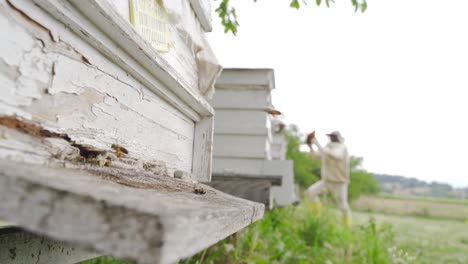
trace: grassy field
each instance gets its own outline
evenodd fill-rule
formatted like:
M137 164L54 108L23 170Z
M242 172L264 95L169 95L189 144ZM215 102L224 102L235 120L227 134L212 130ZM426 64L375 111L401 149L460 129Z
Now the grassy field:
M356 224L361 224L366 223L371 216L376 219L377 223L391 223L395 236L394 242L396 246L402 248L418 258L413 263L455 264L456 263L464 264L468 263L468 224L461 221L433 219L427 219L419 217L390 215L387 215L375 213L355 212L354 217Z
M468 218L468 205L466 201L443 199L412 198L385 196L363 197L353 203L355 223L349 234L354 238L353 243L361 243L371 233L369 229L370 224L374 218L378 233L374 238L378 241L380 237L387 237L387 252L380 248L380 254L385 255L385 259L376 262L370 261L364 263L384 263L390 261L389 263L418 263L453 264L457 263L464 264L468 263L468 223L464 221ZM358 263L363 260L354 258L360 253L353 252L351 258L345 260L351 263ZM372 246L367 242L356 246L361 250L372 250ZM336 209L330 209L331 214L336 216L330 220L335 222L339 215ZM296 213L300 211L310 217L310 211L305 210L303 203ZM331 250L326 252L330 257L338 252ZM410 258L403 260L399 259L399 255L405 259L405 254L409 254ZM345 259L337 262L335 258L331 263L344 263ZM363 233L357 234L357 230L367 230ZM321 263L310 259L310 263ZM302 221L300 217L295 220L300 223ZM316 225L317 230L323 228ZM339 237L343 234L333 234ZM340 231L346 233L346 229ZM387 213L378 213L378 211ZM286 263L280 261L277 263Z
M370 196L372 197L363 196L352 203L353 208L362 211L384 213L395 214L407 216L420 216L429 218L448 219L464 220L464 221L468 220L468 202L461 200L434 199L407 197L383 196Z
M367 197L362 197L352 203L355 211L361 211L354 214L356 223L364 223L371 217L375 218L379 224L385 222L392 224L395 235L395 244L416 256L418 261L414 263L468 263L468 202L464 200L458 200L412 197L387 196Z
M416 201L426 201L438 203L458 204L467 205L468 207L468 200L464 199L444 198L430 197L426 197L406 196L399 196L391 194L383 193L381 193L374 197L403 200Z

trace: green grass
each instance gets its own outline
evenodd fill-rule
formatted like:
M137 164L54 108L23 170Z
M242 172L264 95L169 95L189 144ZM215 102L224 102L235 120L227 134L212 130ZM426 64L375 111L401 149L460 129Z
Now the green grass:
M458 201L454 201L434 199L415 198L409 199L405 199L401 197L389 196L363 196L352 202L353 208L361 211L391 214L405 216L416 216L426 218L445 220L451 219L455 220L464 221L468 220L468 205L465 204Z
M193 257L180 262L181 264L240 263L353 263L373 263L377 264L396 263L395 259L405 250L394 246L394 233L391 224L378 224L371 219L365 223L357 225L350 229L342 225L341 218L335 210L326 210L320 218L313 216L308 203L303 203L297 207L288 207L275 209L267 213L262 220L248 227L241 233L224 240L216 245ZM394 248L394 252L387 250ZM407 259L412 257L406 255Z
M356 224L362 224L366 223L370 217L376 219L377 223L391 223L395 233L395 237L394 242L397 247L405 249L413 255L417 256L418 260L413 263L435 263L439 264L448 263L457 263L464 264L468 263L468 224L460 221L446 220L426 219L418 217L388 215L372 213L355 212L354 217Z
M436 203L457 204L464 205L468 205L468 200L456 199L445 198L427 197L407 196L399 196L391 194L383 193L382 193L377 196L382 198L399 200L412 201L432 202Z

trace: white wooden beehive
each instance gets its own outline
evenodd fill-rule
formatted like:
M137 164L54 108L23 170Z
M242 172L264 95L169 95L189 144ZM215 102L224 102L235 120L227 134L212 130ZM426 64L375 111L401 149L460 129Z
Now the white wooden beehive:
M226 195L197 182L209 182L211 177L214 110L207 100L211 93L220 68L206 39L205 31L211 31L210 0L175 0L167 1L145 0L0 0L0 7L0 81L3 85L0 93L0 218L57 240L76 244L100 253L137 260L142 263L169 263L193 254L260 218L263 213L263 206ZM130 22L131 8L144 2L163 3L164 17L157 17L166 24L163 31L156 34L168 46L159 47L150 41L149 36ZM185 179L176 179L172 176L177 171Z

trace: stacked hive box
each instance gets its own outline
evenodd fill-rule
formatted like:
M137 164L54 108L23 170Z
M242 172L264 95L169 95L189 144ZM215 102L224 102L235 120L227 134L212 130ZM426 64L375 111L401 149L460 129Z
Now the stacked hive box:
M98 254L109 254L146 263L169 263L197 252L260 218L263 213L263 205L229 196L196 182L210 182L211 171L214 110L207 101L220 68L206 40L205 32L211 29L210 0L176 0L172 1L146 0L0 0L0 26L2 34L0 48L0 129L0 218L55 240L75 244ZM22 243L24 254L46 256L49 251ZM11 256L7 247L0 246L0 261Z
M273 199L275 203L281 206L290 205L299 200L298 199L297 189L294 182L294 178L293 161L289 160L285 160L286 156L288 141L287 137L281 123L276 123L272 128L273 140L271 146L271 155L275 165L277 166L277 170L281 172L283 176L282 185L280 186L274 186L272 189L272 193Z
M274 87L274 73L272 69L225 69L216 83L216 93L211 102L216 112L212 185L213 187L234 195L247 199L263 203L268 208L272 206L272 200L271 189L272 185L281 185L283 174L278 168L276 163L271 161L271 145L272 141L271 124L271 119L268 111L272 109L271 96L271 91Z

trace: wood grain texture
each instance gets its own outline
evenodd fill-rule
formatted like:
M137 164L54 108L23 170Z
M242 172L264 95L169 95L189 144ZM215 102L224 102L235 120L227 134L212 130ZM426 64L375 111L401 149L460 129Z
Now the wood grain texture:
M207 117L201 121L196 124L195 131L194 139L193 160L192 173L197 180L204 182L209 182L211 179L212 168L213 146L213 139L214 117Z
M170 182L150 177L141 172L126 180L140 184L141 180L148 181L146 186L136 188L111 181L109 177L120 177L122 171L115 174L104 168L94 172L76 169L40 166L22 163L17 163L0 159L0 201L0 218L13 222L32 231L47 235L51 238L75 244L102 254L110 254L117 257L135 260L141 263L172 263L181 258L188 257L246 226L262 217L264 206L260 204L233 197L203 185L199 185L207 191L204 195L197 194L189 188L191 184L175 179ZM181 189L177 185L187 186L188 189Z
M43 236L39 236L32 233L15 228L8 228L6 229L0 229L0 263L17 264L29 263L42 264L58 263L63 264L72 264L100 256L94 252L90 252L58 241L55 241Z

